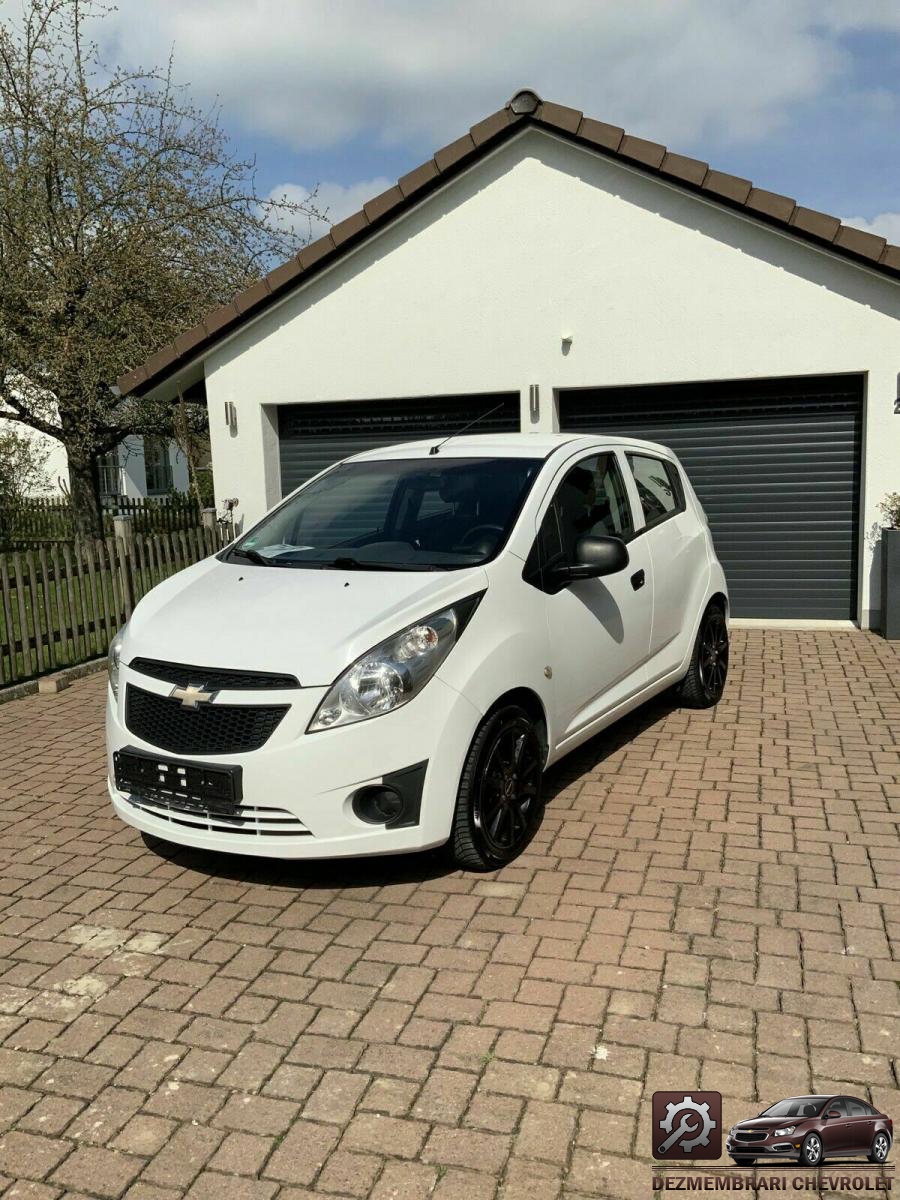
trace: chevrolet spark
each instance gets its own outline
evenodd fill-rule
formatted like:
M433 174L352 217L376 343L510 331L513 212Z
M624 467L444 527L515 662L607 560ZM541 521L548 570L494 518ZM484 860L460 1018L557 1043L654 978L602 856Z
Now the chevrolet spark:
M142 600L111 646L107 719L109 789L116 813L144 833L187 846L284 858L352 856L414 851L445 845L459 867L490 871L510 861L529 843L543 816L542 779L547 767L650 697L674 687L686 706L711 707L722 695L728 667L727 589L703 511L676 457L661 445L611 437L511 434L470 436L395 446L348 458L305 483L226 549L159 584Z

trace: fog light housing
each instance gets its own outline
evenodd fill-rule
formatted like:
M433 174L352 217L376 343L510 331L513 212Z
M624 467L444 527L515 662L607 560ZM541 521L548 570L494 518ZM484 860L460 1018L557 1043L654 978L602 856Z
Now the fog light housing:
M389 824L401 815L403 808L403 799L394 788L375 785L362 788L353 795L352 804L353 811L358 818L370 824Z
M359 820L371 825L380 825L387 829L393 829L414 826L419 823L421 801L427 765L427 760L406 768L383 775L381 783L364 785L351 795L350 802L353 813Z

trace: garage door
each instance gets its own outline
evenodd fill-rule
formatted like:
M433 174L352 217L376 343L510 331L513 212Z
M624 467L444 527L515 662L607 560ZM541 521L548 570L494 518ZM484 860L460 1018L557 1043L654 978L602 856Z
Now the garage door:
M717 550L726 571L735 617L855 619L862 398L861 376L839 376L567 391L560 394L560 425L566 431L617 433L657 441L671 447L682 460L708 516Z
M472 433L515 432L519 430L519 393L506 393L338 403L290 405L279 407L279 427L282 494L286 494L326 467L350 455L377 448L433 436L438 440L458 431L469 422L477 421Z

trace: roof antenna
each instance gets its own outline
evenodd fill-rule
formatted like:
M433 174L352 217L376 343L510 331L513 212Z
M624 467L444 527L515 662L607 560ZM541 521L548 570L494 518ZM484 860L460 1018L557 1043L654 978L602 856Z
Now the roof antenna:
M494 407L478 416L458 430L450 434L439 442L431 446L429 452L429 456L437 455L443 445L452 438L460 436L473 426L504 407L504 403L500 402Z

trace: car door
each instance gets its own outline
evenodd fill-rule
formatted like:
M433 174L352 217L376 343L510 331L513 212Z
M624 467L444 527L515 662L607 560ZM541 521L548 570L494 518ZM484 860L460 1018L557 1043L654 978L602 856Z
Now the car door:
M842 1098L837 1098L828 1103L823 1110L821 1116L821 1134L824 1156L832 1156L847 1153L850 1147L850 1129L846 1101ZM827 1117L828 1112L837 1112L840 1116L832 1117Z
M852 1151L859 1153L870 1150L874 1135L874 1118L866 1104L853 1098L847 1097L846 1101L848 1112L848 1131L849 1137L848 1148Z
M555 481L539 519L536 539L525 569L525 579L544 590L551 655L551 666L556 708L557 746L645 686L653 603L652 571L649 550L642 538L630 550L630 562L626 569L610 576L561 584L554 578L554 569L571 563L580 536L615 536L627 541L633 534L634 520L618 455L611 451L595 451L566 466Z
M677 467L673 462L647 452L629 451L627 459L640 505L639 539L646 541L650 556L654 581L653 617L649 655L649 679L657 678L677 666L683 659L686 649L685 638L691 634L696 614L689 609L696 596L698 576L708 570L708 559L703 529L694 511L687 507L684 486Z

